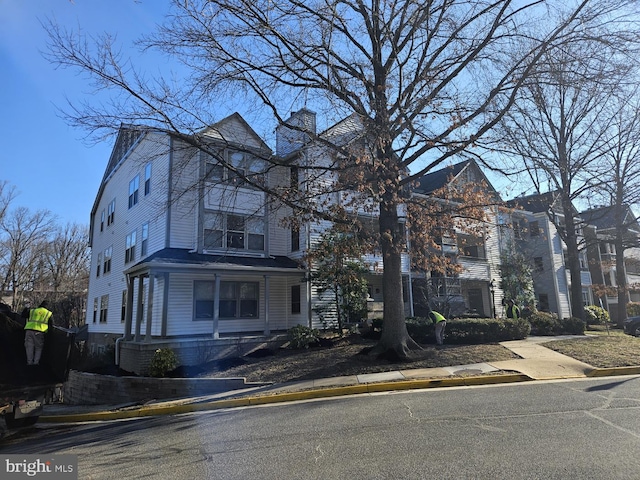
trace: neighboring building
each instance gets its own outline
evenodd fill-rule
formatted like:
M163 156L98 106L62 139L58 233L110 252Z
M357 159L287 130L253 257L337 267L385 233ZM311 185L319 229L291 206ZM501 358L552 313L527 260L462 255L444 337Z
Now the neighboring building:
M514 243L526 257L531 259L532 274L538 310L557 313L560 319L571 317L570 284L570 274L565 262L566 248L550 215L554 215L557 224L561 224L563 214L552 191L544 194L518 197L506 203L513 209L512 219ZM591 289L591 280L585 251L581 251L579 255L583 300L584 305L594 304ZM582 232L578 232L579 238L582 238Z
M617 319L618 309L618 304L616 272L616 248L614 244L617 228L612 206L604 206L585 211L580 214L589 227L585 229L589 267L594 283L604 286L608 293L600 298L601 306L608 311L612 320ZM623 241L624 253L624 272L628 289L627 294L627 302L640 302L640 237L640 226L629 206L624 206L624 217L621 223L624 227Z

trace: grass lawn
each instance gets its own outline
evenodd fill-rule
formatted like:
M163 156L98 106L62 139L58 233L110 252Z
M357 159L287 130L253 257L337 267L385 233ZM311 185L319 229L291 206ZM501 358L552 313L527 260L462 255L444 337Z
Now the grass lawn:
M630 336L617 329L610 329L608 333L604 327L591 327L595 329L584 331L588 338L581 337L573 339L548 342L541 344L548 348L586 363L598 368L607 368L640 365L640 338Z

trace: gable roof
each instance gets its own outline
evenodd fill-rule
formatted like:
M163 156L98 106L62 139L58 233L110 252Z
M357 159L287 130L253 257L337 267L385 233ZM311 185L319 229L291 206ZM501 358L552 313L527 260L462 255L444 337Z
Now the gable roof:
M581 216L587 223L596 227L600 230L616 229L617 227L614 214L613 215L614 206L603 206L601 207L593 208L580 213ZM640 227L635 216L628 205L623 205L624 214L623 225L628 229L636 232L640 232Z
M268 146L238 112L234 113L200 131L199 134L230 145L241 145L241 146L270 152L271 150Z
M533 195L517 197L508 201L507 206L516 209L521 209L533 213L546 213L550 209L558 213L563 213L558 201L559 197L558 190L541 194L533 194ZM578 214L577 210L573 208L574 212Z
M491 183L475 161L471 159L457 163L427 174L422 177L418 180L418 185L414 188L414 192L419 194L428 195L449 184L457 181L464 172L469 172L474 178L478 178L486 183L488 189L497 194L497 192Z

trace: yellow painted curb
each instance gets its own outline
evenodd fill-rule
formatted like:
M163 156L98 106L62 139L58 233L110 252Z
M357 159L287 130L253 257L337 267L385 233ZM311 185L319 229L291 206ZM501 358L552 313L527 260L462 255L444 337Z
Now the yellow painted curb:
M438 379L423 379L389 382L373 383L276 394L220 400L209 402L172 405L153 405L116 411L108 411L79 414L42 416L39 421L46 423L65 423L114 420L149 416L168 415L246 406L260 405L303 400L388 391L458 386L465 386L530 381L531 377L521 374L511 375L493 375L470 377L458 377Z
M597 368L596 368L585 375L588 377L599 377L606 376L625 375L629 375L640 374L640 366L627 366L625 367Z

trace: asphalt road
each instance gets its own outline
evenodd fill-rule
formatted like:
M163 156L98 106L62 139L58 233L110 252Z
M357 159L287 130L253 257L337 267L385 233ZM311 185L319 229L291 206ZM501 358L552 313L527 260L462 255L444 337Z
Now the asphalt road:
M423 390L347 397L210 412L79 425L41 425L10 437L0 448L0 455L12 453L54 453L79 455L79 478L108 479L156 478L161 479L576 479L640 479L640 376Z

